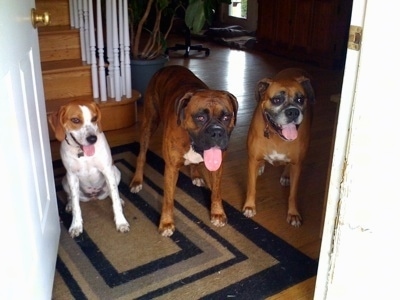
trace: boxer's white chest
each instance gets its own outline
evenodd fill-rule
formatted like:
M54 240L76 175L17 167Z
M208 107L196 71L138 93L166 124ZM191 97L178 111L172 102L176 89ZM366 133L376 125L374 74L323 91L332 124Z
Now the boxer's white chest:
M282 164L286 164L290 162L291 161L289 157L285 154L281 153L279 153L275 150L272 151L264 155L264 159L270 163L270 164L275 165Z
M203 162L203 157L198 153L194 151L192 147L191 146L188 152L183 155L185 156L183 156L185 160L184 165L197 164Z

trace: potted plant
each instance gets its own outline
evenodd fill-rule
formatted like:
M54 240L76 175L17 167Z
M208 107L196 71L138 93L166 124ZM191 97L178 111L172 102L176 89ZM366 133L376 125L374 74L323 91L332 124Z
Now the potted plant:
M211 22L212 15L220 3L231 3L231 0L128 0L131 47L131 56L132 86L143 95L148 82L154 73L168 62L168 57L164 54L167 47L167 39L171 30L177 12L180 8L185 11L185 23L192 32L199 32L207 21ZM147 71L143 68L150 69Z
M163 67L168 60L168 57L164 53L166 39L172 26L175 13L174 9L176 10L181 4L177 2L174 8L171 4L172 0L128 0L128 5L131 47L131 68L132 88L140 92L143 98L145 90L150 79L156 71ZM170 20L167 29L163 31L163 26L166 19Z

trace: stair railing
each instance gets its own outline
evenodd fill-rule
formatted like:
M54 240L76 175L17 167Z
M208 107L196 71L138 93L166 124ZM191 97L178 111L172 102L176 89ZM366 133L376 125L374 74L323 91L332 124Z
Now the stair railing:
M128 99L132 98L130 54L130 45L127 0L69 0L70 16L70 23L73 28L79 29L80 37L81 55L82 61L91 65L93 98L102 101L107 101L108 97L116 100L114 101L121 101L124 96ZM105 27L107 39L105 48L103 33ZM105 9L106 15L105 17L106 23L104 27L102 13ZM94 14L94 5L96 9L96 14Z

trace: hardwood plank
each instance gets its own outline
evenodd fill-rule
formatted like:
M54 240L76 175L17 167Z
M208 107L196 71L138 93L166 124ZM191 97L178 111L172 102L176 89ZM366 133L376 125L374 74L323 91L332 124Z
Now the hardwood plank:
M313 299L315 283L316 279L317 278L313 277L284 291L271 297L267 298L269 300L285 300L289 299L296 300L309 300Z

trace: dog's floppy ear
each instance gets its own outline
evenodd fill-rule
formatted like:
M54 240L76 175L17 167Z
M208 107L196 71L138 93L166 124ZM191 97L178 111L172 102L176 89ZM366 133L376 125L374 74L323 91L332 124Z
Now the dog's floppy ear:
M175 103L175 111L177 115L177 123L179 127L181 123L181 121L184 117L184 109L187 105L193 95L193 93L192 92L188 92L182 97L177 99Z
M60 108L58 112L54 112L49 115L48 119L50 126L54 132L55 134L56 139L61 142L65 139L65 132L64 128L62 124L62 119L65 113L65 108L64 106Z
M310 103L313 104L315 103L315 96L314 91L311 84L310 79L304 76L301 76L295 79L302 85L302 86L305 91L305 92Z
M99 106L96 102L92 101L90 105L91 105L91 109L94 111L97 116L97 121L96 121L99 132L102 132L102 127L101 120L102 116L101 111Z
M224 92L227 94L231 101L232 107L233 105L234 113L234 125L236 125L237 118L238 106L238 102L236 97L232 94L228 92Z
M262 78L257 84L257 85L255 93L255 97L257 102L259 102L263 97L265 93L265 92L270 84L271 84L272 80L269 78Z

